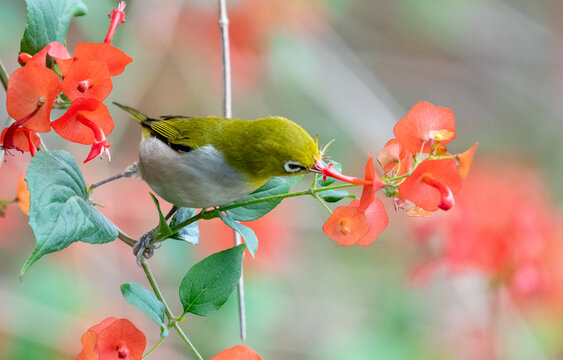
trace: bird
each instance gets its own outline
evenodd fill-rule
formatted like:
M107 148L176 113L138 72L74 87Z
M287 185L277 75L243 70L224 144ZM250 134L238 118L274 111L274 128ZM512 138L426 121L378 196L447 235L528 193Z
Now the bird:
M168 202L178 207L207 208L226 204L248 195L266 183L270 178L280 176L293 176L311 172L318 172L319 156L318 143L297 123L280 116L270 116L252 120L247 120L219 117L162 116L158 118L151 118L132 108L118 103L114 103L134 118L142 127L142 137L139 148L139 169L141 177L155 193Z

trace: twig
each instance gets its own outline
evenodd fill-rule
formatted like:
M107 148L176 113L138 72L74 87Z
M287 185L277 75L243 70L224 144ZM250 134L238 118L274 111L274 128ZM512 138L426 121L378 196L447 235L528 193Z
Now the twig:
M0 80L5 90L7 90L8 81L8 77L4 66L0 60Z
M231 75L230 57L229 34L229 20L227 14L227 9L226 0L219 0L219 24L221 36L222 57L223 79L224 96L223 107L223 116L227 118L232 117L232 98ZM244 295L244 278L241 268L241 275L238 286L237 291L239 310L240 336L244 342L246 339L246 321ZM241 235L234 231L234 238L235 246L241 245L242 241Z
M224 97L223 106L223 115L228 118L232 117L232 102L231 79L230 51L229 40L229 20L227 14L226 0L219 0L219 22L221 37L222 56Z
M164 305L165 313L172 327L177 331L179 335L193 353L197 360L203 360L202 357L178 324L176 317L172 313L169 307L164 299L162 294L157 284L148 264L145 259L141 257L141 265L150 284L156 296L162 303Z
M109 182L116 180L125 176L124 173L119 173L121 174L118 174L109 178L103 180L90 186L91 189L94 189Z
M90 186L90 189L94 189L109 182L116 180L123 177L133 177L138 176L139 172L138 168L138 164L139 163L135 162L134 163L130 165L121 173L101 181Z

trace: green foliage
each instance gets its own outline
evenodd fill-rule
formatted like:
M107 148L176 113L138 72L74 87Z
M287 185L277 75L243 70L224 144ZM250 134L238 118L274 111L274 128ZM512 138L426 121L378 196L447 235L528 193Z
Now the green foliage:
M125 299L130 303L144 312L147 316L161 327L161 337L166 337L168 334L168 329L164 322L165 314L165 309L164 305L155 295L155 294L149 291L139 284L131 282L132 283L123 283L120 287L122 293Z
M241 276L242 261L245 245L240 245L211 255L197 263L187 272L182 281L179 290L180 299L183 306L183 315L190 313L201 316L207 316L216 312L227 300L236 287Z
M34 232L36 240L36 247L26 261L21 271L21 275L43 255L63 249L75 242L80 241L93 244L100 244L113 241L118 236L118 231L112 223L96 210L88 199L87 188L81 173L71 154L61 150L54 151L40 151L33 158L29 166L26 178L30 196L29 224Z
M219 212L219 216L224 223L242 236L249 251L253 257L258 247L258 240L253 230L250 228L239 223L230 217Z
M193 222L180 230L177 234L172 237L172 239L177 240L185 241L195 245L198 244L199 236L200 235L198 226L197 222ZM190 218L196 215L196 210L192 208L180 207L177 211L170 223L170 227L173 227Z
M350 194L348 191L342 190L326 190L328 191L323 191L318 193L319 196L325 201L330 203L334 203L339 201L345 198L348 198L355 199L355 196Z
M270 179L261 187L252 193L234 202L235 204L276 195L284 194L288 193L295 184L303 178L302 174L301 176L287 177L275 177ZM274 199L272 200L228 210L225 212L233 219L239 221L253 221L263 216L272 210L281 203L282 199Z
M159 217L159 224L156 231L155 236L160 239L165 239L171 236L173 233L161 211L158 199L153 195L155 194L150 193L150 195L157 209Z
M27 19L27 24L20 46L21 51L32 55L38 52L51 42L56 41L65 44L67 30L72 17L77 16L85 15L87 11L87 7L82 0L26 0L28 18Z

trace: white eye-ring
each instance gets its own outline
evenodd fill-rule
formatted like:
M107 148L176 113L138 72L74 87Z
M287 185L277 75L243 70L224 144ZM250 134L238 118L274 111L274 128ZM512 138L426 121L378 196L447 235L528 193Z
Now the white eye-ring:
M305 169L299 162L293 161L288 161L284 163L284 167L285 171L289 173L293 173L298 172L304 169Z

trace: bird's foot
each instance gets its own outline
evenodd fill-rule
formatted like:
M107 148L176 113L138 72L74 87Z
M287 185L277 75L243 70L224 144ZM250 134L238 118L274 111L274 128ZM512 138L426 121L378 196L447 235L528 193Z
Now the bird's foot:
M156 233L157 229L155 228L145 234L137 241L133 247L133 252L136 257L136 261L139 266L141 266L141 258L143 257L147 259L151 258L154 253L154 250L161 246L159 245L155 245L151 242L154 234Z

